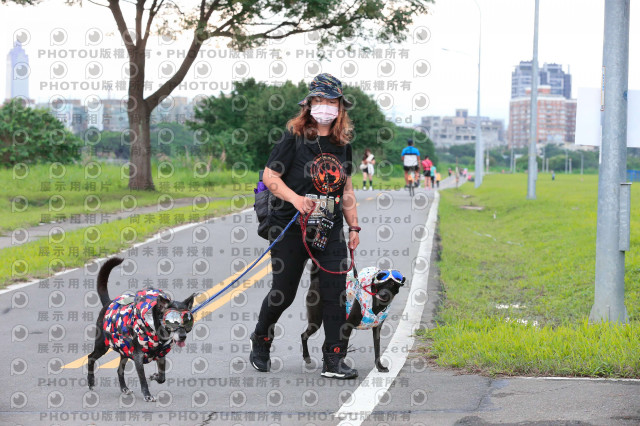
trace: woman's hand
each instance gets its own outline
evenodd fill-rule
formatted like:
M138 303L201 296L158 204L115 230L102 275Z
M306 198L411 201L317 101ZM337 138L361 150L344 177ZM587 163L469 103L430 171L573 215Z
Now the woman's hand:
M293 204L294 206L301 214L305 215L310 212L314 210L315 206L315 201L311 199L304 196L298 196L295 200Z
M349 231L349 237L348 248L351 250L355 250L359 244L359 233L355 231Z

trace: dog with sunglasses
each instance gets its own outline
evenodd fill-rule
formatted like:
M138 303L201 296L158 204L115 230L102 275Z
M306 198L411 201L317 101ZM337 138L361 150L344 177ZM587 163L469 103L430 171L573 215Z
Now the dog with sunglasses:
M398 270L380 270L374 267L368 267L362 269L356 276L352 270L347 274L346 295L346 305L347 325L344 338L347 344L353 328L362 329L372 329L374 346L375 364L379 372L388 372L388 368L382 365L380 358L380 329L387 316L392 301L407 280ZM320 327L322 323L322 301L319 296L318 287L319 283L312 281L306 299L308 326L301 336L303 351L303 357L306 363L310 363L307 341Z
M143 365L155 360L159 371L150 376L150 380L165 383L165 356L175 344L184 348L186 338L193 326L193 317L191 313L195 294L190 296L182 302L174 301L163 291L151 288L146 288L137 292L126 292L111 301L108 293L107 284L111 270L123 262L122 258L111 258L104 263L98 274L97 291L103 307L98 315L95 345L92 353L88 355L88 385L92 391L95 386L95 378L94 374L95 362L107 352L109 348L120 353L120 363L117 371L121 392L127 394L133 393L126 385L124 375L125 365L129 359L133 359L140 382L145 401L156 401L149 391Z

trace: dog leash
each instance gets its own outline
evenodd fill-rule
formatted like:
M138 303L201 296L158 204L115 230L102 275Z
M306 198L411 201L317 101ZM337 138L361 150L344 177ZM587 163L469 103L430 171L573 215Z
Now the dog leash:
M192 315L194 314L210 303L221 294L231 287L244 277L272 248L282 237L285 233L298 218L301 212L297 212L278 236L256 260L239 276L229 284L191 310ZM313 256L305 240L306 228L311 212L305 216L305 220L301 220L302 237L304 245L312 261L322 270L328 273L342 275L346 274L353 269L355 278L357 278L357 270L355 269L354 250L350 248L351 264L347 271L330 271L322 267L319 263Z
M350 249L351 264L349 268L345 271L330 271L322 267L319 263L313 256L310 250L306 241L306 230L309 218L314 211L307 213L304 217L300 222L301 229L302 233L302 241L305 248L310 258L317 267L323 271L331 274L338 275L344 275L353 269L354 271L354 275L357 279L357 271L355 268L354 250Z
M285 233L296 220L300 214L298 211L291 220L281 232L278 236L259 257L255 260L251 266L246 269L243 273L229 284L219 291L200 304L196 307L192 309L191 313L194 314L205 306L212 302L213 300L232 286L236 283L250 271L272 248L282 237Z

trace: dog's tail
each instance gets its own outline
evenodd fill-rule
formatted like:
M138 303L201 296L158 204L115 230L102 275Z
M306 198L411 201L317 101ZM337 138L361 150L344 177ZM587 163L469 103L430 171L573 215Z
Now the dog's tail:
M122 263L124 259L116 257L107 260L103 265L100 270L98 275L97 290L101 302L103 306L108 306L111 302L108 292L108 287L107 289L108 280L111 270Z

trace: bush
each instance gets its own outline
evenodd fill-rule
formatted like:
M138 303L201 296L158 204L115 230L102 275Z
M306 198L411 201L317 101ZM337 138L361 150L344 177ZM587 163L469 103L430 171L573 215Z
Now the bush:
M0 108L0 164L7 167L20 163L33 164L40 162L51 162L70 163L80 158L81 153L82 141L65 128L61 122L44 109L34 109L24 106L21 101L15 99L10 101Z

